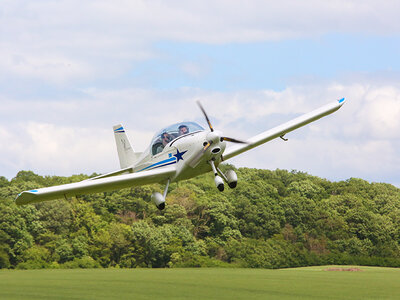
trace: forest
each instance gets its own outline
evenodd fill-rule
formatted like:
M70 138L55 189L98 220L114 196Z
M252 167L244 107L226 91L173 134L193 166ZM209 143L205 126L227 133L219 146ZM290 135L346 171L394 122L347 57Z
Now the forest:
M344 181L333 182L298 171L248 169L225 165L220 169L234 168L239 178L238 187L219 192L214 185L213 174L208 174L189 180L170 185L165 211L159 211L149 199L154 191L162 192L163 185L151 185L97 194L80 196L18 207L14 202L15 197L24 190L79 181L96 175L75 175L70 177L40 176L30 171L20 171L12 181L0 176L0 268L19 269L60 268L130 268L217 267L282 268L330 264L344 264L400 267L400 189L386 183L370 183L361 179L352 178Z

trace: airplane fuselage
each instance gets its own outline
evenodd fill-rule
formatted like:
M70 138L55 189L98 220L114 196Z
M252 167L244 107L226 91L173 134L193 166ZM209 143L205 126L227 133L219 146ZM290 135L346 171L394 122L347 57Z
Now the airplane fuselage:
M195 156L202 152L205 145L210 137L210 131L199 131L181 136L168 143L165 147L163 151L153 156L149 151L146 151L136 164L132 167L134 172L139 172L156 169L170 165L176 167L176 174L169 180L172 182L191 178L204 173L211 171L211 167L208 161L213 160L216 166L218 166L222 159L222 155L226 147L226 141L220 141L221 132L215 132L215 135L213 143L202 156L195 168L189 164Z

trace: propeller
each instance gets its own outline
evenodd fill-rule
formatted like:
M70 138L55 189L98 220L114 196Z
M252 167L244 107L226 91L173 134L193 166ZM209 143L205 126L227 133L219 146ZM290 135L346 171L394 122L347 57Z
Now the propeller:
M222 140L230 142L237 143L247 144L247 142L232 138L226 137L221 137Z
M203 156L206 151L210 148L213 143L217 143L220 141L224 141L236 143L247 144L247 142L232 138L223 136L220 136L220 132L216 131L214 131L214 129L211 123L205 110L199 101L196 101L204 116L206 120L211 132L207 134L207 141L204 146L191 160L189 164L193 167L197 166L197 165Z
M197 103L204 115L211 131L212 133L214 130L210 121L204 109L199 100L197 100Z
M211 123L205 110L201 104L199 100L196 101L204 116L209 126L211 132L214 132L214 129ZM226 141L236 143L240 143L244 144L248 143L237 139L232 138L223 136L224 137L220 137L221 141ZM207 148L210 146L208 144L208 146L206 144L205 148L207 146ZM205 149L204 151L205 152L207 149Z

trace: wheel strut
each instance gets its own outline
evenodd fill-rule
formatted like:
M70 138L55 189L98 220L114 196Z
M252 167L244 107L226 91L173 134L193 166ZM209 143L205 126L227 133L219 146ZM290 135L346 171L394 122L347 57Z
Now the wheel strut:
M215 182L216 186L220 192L224 191L224 182L223 180L218 174L217 168L216 168L213 160L210 160L209 162L211 166L215 176Z

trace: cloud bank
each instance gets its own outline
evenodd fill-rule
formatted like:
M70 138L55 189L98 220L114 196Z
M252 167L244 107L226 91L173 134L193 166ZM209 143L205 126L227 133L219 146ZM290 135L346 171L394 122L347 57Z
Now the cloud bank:
M200 99L212 118L214 126L231 136L246 138L343 96L348 100L345 106L335 114L288 135L290 142L276 140L231 161L236 165L263 168L297 169L334 180L359 177L374 181L385 181L400 185L400 109L399 68L396 57L400 49L398 35L400 31L400 1L295 1L291 0L269 1L112 1L41 0L35 1L5 0L0 3L0 141L0 174L12 178L20 169L30 169L41 174L69 175L73 173L108 172L118 167L111 126L123 121L137 150L144 150L154 132L167 124L182 120L194 120L205 124L194 100ZM364 38L372 50L363 52L361 47L343 44L327 53L321 53L337 41L330 35ZM261 61L263 41L276 45L267 60ZM285 78L263 89L265 74ZM213 56L211 45L224 46L218 56ZM237 49L239 44L246 47L230 57L228 52ZM305 45L308 40L313 40L313 46ZM250 84L254 80L260 83L255 87ZM220 87L226 82L230 89ZM202 81L209 76L211 83ZM237 87L244 80L247 85ZM386 43L378 43L381 37ZM184 57L185 51L192 53Z
M147 147L154 132L165 125L182 120L194 120L206 126L201 114L195 103L195 99L201 99L215 127L228 135L244 139L252 136L345 95L348 101L338 112L287 135L289 142L275 140L232 160L235 165L262 168L297 169L334 180L342 180L352 177L361 177L374 181L387 181L400 172L399 146L400 136L398 115L400 111L400 88L391 86L347 85L334 83L323 86L290 87L280 92L270 90L233 92L212 92L196 89L186 89L170 92L137 89L115 90L88 90L85 96L75 102L69 101L36 103L27 109L17 102L10 101L4 115L29 110L30 117L28 122L18 121L0 125L0 139L5 142L0 151L1 156L10 158L5 165L9 177L13 177L13 170L32 169L41 174L61 174L107 172L118 168L118 164L111 125L123 122L136 150L141 152ZM161 119L158 112L164 112ZM42 115L49 115L46 120Z
M397 13L400 9L400 3L396 1L363 1L359 0L347 1L295 1L291 0L275 1L167 1L129 1L125 0L111 1L102 0L90 1L62 0L58 1L40 0L36 1L6 0L0 4L1 13L0 24L2 35L0 43L0 78L10 76L43 80L60 85L70 82L89 81L94 78L111 78L125 73L134 62L161 56L152 46L159 41L174 41L212 44L245 43L291 39L316 38L332 33L383 35L397 35L400 30L400 20ZM199 71L186 63L182 67L195 74Z

